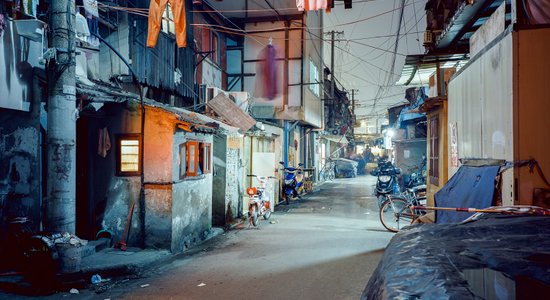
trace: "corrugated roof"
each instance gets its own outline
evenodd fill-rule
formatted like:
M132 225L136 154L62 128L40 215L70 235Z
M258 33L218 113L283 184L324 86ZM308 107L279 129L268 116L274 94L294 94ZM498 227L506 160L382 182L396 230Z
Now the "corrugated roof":
M210 120L205 116L198 117L199 114L180 108L170 106L144 97L143 102L146 107L157 108L173 114L177 116L177 119L184 123L184 127L189 129L194 132L213 133L217 132L220 126L219 121ZM96 83L92 86L82 81L77 79L77 91L88 95L90 101L103 103L107 102L120 103L127 101L131 101L136 103L140 103L139 95L125 91L117 87L102 83Z

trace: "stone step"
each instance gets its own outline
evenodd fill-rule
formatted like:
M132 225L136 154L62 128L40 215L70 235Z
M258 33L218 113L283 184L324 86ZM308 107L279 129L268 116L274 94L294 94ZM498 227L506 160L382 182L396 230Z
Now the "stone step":
M83 247L81 251L82 255L80 256L85 257L86 257L94 254L102 250L111 246L110 243L110 239L106 238L102 238L93 241L89 241L87 245Z

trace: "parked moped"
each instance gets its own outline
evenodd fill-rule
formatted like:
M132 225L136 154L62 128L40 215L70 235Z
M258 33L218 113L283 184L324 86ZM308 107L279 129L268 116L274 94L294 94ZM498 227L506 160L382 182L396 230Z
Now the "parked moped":
M266 220L270 219L271 213L271 207L270 198L268 190L269 186L269 179L274 179L277 177L269 176L259 176L251 174L247 177L255 177L259 183L257 187L251 187L247 188L247 193L249 196L248 212L249 220L250 224L255 227L259 225L258 218L262 217Z
M294 197L301 199L301 192L303 189L303 164L299 162L298 168L291 167L287 167L283 168L284 172L284 179L282 187L283 191L283 196L285 204L289 204L290 200ZM284 161L279 163L284 166Z
M385 202L388 195L395 194L399 194L400 190L397 176L401 173L400 169L396 167L389 161L381 160L378 167L370 173L370 174L378 177L375 190L375 195L378 199L378 203L379 207Z

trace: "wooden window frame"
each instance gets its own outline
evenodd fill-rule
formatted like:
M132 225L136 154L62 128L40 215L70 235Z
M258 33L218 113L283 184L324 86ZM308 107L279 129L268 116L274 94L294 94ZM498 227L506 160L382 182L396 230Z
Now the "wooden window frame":
M179 180L183 179L188 175L186 174L187 168L187 143L183 143L179 145L179 151L178 155L179 163Z
M186 167L185 176L188 177L193 177L198 176L199 158L199 142L197 141L188 141L184 144L186 144Z
M117 153L116 158L116 176L137 176L141 175L142 169L142 157L141 152L143 147L142 142L141 134L116 134L116 148ZM121 169L122 163L121 165L122 159L122 140L134 140L138 141L138 171L122 171Z
M212 172L212 145L213 144L194 140L189 140L179 145L180 166L179 177L182 179L204 175Z
M210 40L211 38L210 47L211 47L210 51L212 51L212 59L213 63L219 66L221 63L221 55L220 51L221 47L220 42L221 38L220 37L216 32L212 31L210 31L211 35Z
M200 143L200 148L199 161L201 168L203 174L206 174L211 173L211 169L212 163L211 164L212 152L212 148L211 143Z
M429 182L434 185L439 186L439 178L440 172L439 168L440 136L439 119L439 115L429 117L430 123L430 141L429 174Z

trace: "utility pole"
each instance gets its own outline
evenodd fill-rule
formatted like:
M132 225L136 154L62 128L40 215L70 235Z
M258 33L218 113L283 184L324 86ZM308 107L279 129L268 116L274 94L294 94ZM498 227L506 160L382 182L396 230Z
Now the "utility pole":
M329 127L333 128L334 124L334 115L333 108L335 101L335 84L336 86L335 79L335 72L334 68L335 60L335 34L341 34L345 33L343 31L337 32L333 30L327 33L330 34L331 38L331 70L330 68L331 76L330 97L329 108L330 106L329 113Z
M331 32L331 79L331 85L330 89L331 95L331 104L333 104L335 96L334 92L335 88L335 78L334 65L335 61L334 60L335 55L334 46L335 36L335 32L333 29Z
M47 105L48 115L48 123L47 142L48 156L47 160L48 166L45 225L48 231L58 231L75 233L76 203L76 120L75 59L75 2L71 0L58 0L50 2L50 27L52 32L51 45L57 52L57 59L49 67L49 96Z
M351 89L352 97L352 115L355 116L355 100L354 98L355 92L359 92L359 90L357 89Z

